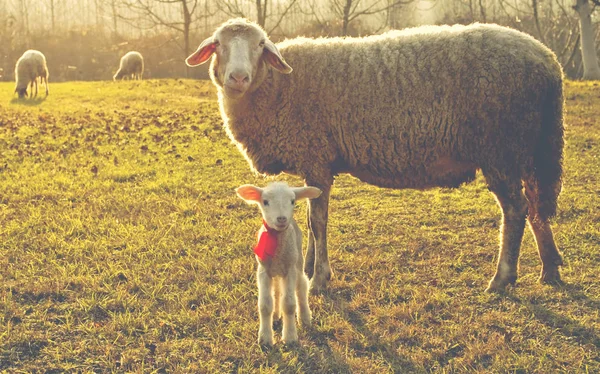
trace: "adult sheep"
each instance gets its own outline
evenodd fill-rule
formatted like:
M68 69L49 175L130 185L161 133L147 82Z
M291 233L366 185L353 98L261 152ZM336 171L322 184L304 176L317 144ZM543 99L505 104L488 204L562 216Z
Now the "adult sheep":
M27 96L27 88L30 84L30 97L36 97L38 93L38 76L41 82L45 83L46 97L49 93L47 80L49 75L45 56L40 51L34 50L27 50L17 61L15 69L15 78L16 80L15 93L17 93L19 98L23 98ZM35 86L35 96L33 95L34 84Z
M500 291L517 279L518 259L526 218L535 237L542 262L541 282L559 282L562 259L554 241L549 219L555 214L557 197L561 189L563 146L563 99L562 70L553 53L530 36L508 28L483 24L421 27L361 38L297 38L274 45L260 27L243 19L233 19L220 26L186 61L189 66L201 65L214 55L209 71L213 82L217 87L220 109L226 131L257 172L271 175L285 172L302 176L307 184L321 189L323 194L309 203L309 239L305 270L311 278L311 290L323 289L331 275L326 240L329 196L335 174L348 173L366 182L382 187L424 189L437 186L454 187L473 180L477 169L481 170L503 213L500 252L496 272L487 290Z
M128 78L131 79L137 79L142 80L142 77L144 69L144 61L142 56L139 52L135 51L131 51L122 56L120 63L119 69L113 77L113 80Z

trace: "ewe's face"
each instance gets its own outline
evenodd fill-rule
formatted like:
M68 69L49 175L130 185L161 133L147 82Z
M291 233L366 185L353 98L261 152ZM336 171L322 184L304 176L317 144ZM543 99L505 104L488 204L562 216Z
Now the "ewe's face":
M22 88L24 89L17 89L16 91L18 94L19 99L23 99L23 98L27 97L27 93L26 88Z
M232 28L224 28L214 36L218 44L215 51L217 58L214 67L216 76L223 86L224 91L227 96L233 98L239 98L247 91L256 75L257 67L262 56L266 38L257 29L251 28L240 30Z
M267 223L268 226L277 230L280 231L286 230L293 216L296 198L295 193L289 188L280 188L273 190L267 188L263 190L261 201L259 203L263 218Z
M216 55L211 67L215 83L222 88L226 96L231 99L241 99L250 88L257 77L257 73L264 63L268 64L278 71L285 74L291 73L292 69L284 60L274 44L268 39L264 31L256 25L240 18L229 22L217 30L214 35L204 40L196 51L186 59L187 66L196 66L207 62L211 56ZM259 79L256 84L261 84Z

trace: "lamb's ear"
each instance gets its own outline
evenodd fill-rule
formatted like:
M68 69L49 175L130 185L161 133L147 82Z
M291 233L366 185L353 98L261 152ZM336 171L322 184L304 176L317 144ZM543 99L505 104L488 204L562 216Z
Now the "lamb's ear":
M317 198L321 195L322 191L318 188L310 186L306 187L300 187L292 188L296 196L297 200L306 198L311 199Z
M284 74L290 74L293 70L285 61L276 47L275 44L268 40L266 40L265 43L264 50L263 54L265 61L278 71Z
M262 194L262 189L253 185L242 185L236 189L236 192L239 197L243 199L249 203L256 203L260 202Z
M186 64L191 67L197 66L202 64L209 60L209 59L215 51L218 44L219 43L213 40L215 39L211 36L203 41L200 45L198 49L185 60Z

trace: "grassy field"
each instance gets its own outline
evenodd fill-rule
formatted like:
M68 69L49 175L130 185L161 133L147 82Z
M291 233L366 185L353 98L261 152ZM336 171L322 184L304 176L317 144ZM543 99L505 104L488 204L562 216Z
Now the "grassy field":
M243 183L267 184L267 180L254 176L221 127L214 90L208 82L172 80L167 81L70 83L51 84L48 100L16 102L12 97L13 83L0 83L0 372L252 372L329 373L442 372L600 372L600 121L600 84L569 82L567 86L567 139L565 184L553 228L566 262L562 270L564 287L541 286L537 281L541 265L529 230L523 241L519 283L502 296L482 292L495 271L500 212L479 175L475 182L458 190L436 189L424 192L375 188L344 175L337 178L331 202L329 241L334 278L327 293L310 297L314 320L312 328L300 331L300 347L285 347L280 343L264 353L256 343L258 326L255 262L252 249L261 220L257 209L238 200L233 190ZM306 203L301 203L296 216L304 228ZM291 183L301 184L296 177L280 176Z

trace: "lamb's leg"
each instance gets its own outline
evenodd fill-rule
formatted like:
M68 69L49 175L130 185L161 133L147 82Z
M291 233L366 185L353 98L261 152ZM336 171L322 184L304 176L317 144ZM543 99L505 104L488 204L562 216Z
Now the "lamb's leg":
M286 277L282 278L283 288L282 296L283 312L283 320L282 339L287 344L292 344L298 341L297 331L295 322L296 300L295 290L296 292L297 275L295 269L290 269Z
M296 288L297 305L298 305L297 311L297 315L298 321L302 326L309 326L311 322L311 313L309 305L308 296L308 279L305 274L300 271L298 274Z
M273 346L272 314L273 314L272 278L268 274L262 265L259 265L257 273L258 293L258 305L260 322L258 343L262 345Z
M501 180L490 178L486 175L488 181L489 189L494 193L503 213L503 220L501 230L501 237L500 250L496 274L490 282L486 292L503 291L508 284L514 284L517 279L517 271L520 248L525 225L525 221L527 214L527 201L522 191L522 185L520 180Z
M317 184L313 184L309 182L308 185L316 186L322 190L321 196L316 199L309 200L309 230L314 236L314 255L314 272L310 282L310 288L312 293L317 293L324 289L328 280L331 279L332 273L328 259L327 246L327 232L328 210L328 204L331 185L325 186ZM309 241L309 248L307 255L307 262L309 261L310 249L310 238Z
M275 281L274 280L273 285L274 304L273 317L273 328L276 329L278 324L280 325L281 321L281 308L280 304L281 298L281 289L282 287L281 282Z

